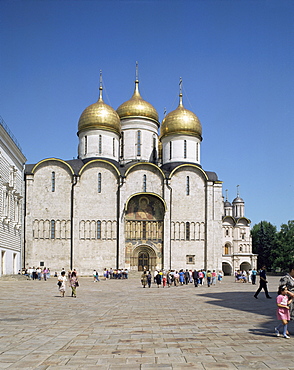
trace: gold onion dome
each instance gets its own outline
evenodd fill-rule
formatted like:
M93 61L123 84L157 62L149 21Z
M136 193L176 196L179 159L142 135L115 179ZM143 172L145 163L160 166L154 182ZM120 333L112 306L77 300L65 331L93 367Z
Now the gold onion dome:
M182 93L179 94L180 99L179 106L173 111L166 115L166 117L164 118L161 126L160 135L161 138L172 134L183 134L187 135L196 136L202 141L202 127L200 122L197 116L193 112L189 110L184 108L182 100Z
M114 109L105 103L103 102L102 95L102 86L98 89L100 90L100 94L99 98L97 102L87 107L82 113L79 120L78 125L78 131L80 132L85 130L94 129L98 129L110 131L114 132L120 135L121 129L120 119L118 115Z
M131 99L120 105L116 111L121 119L125 118L134 117L145 117L154 120L159 125L158 118L159 120L158 114L155 108L151 104L144 100L142 98L139 91L139 82L136 78L135 85L135 90L133 95Z

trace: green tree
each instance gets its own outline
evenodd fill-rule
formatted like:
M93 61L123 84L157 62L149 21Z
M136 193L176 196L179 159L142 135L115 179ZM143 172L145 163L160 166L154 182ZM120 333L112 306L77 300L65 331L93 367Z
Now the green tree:
M254 225L251 231L252 239L252 249L253 253L258 254L258 269L264 265L269 269L269 270L273 268L273 263L274 257L272 252L276 249L277 239L277 230L275 226L270 223L266 221L262 221L258 224Z
M272 252L273 268L277 269L278 267L282 270L287 270L289 265L294 259L294 219L286 224L282 224L280 230L277 235L277 241L276 248Z

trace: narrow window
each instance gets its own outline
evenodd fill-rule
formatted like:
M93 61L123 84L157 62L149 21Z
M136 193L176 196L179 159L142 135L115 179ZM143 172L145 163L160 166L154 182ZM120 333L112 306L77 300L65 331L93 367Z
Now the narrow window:
M87 154L87 150L88 144L87 136L85 136L84 145L84 154L86 155Z
M101 221L97 221L97 239L101 239Z
M199 159L199 143L197 143L196 146L196 160L198 163Z
M50 237L51 239L55 239L55 220L51 220L51 230Z
M102 179L101 181L102 178L101 173L98 173L98 193L101 193L101 183Z
M123 158L124 154L124 132L122 132L121 135L121 150L120 157Z
M186 240L190 240L190 223L188 222L186 222Z
M99 147L98 148L99 154L102 154L102 135L99 135Z
M113 157L115 157L115 140L113 137Z
M172 157L172 142L170 142L169 145L169 158L171 161Z
M184 140L184 158L187 158L187 142L188 141Z
M189 176L187 176L186 181L186 195L190 195L190 181Z
M156 138L157 137L153 136L153 161L155 162L157 158L156 159L157 154L156 147Z
M143 178L143 192L144 192L148 191L146 190L147 186L147 177L144 173Z
M141 131L137 131L137 156L141 156Z
M51 180L52 192L55 192L55 172L52 172Z

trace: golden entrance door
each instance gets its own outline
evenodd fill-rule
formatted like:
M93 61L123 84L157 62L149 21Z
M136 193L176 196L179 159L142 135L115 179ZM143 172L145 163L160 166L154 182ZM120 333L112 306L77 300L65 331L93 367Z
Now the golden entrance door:
M138 256L138 271L143 271L144 269L144 268L148 270L149 268L149 254L145 252L140 252Z

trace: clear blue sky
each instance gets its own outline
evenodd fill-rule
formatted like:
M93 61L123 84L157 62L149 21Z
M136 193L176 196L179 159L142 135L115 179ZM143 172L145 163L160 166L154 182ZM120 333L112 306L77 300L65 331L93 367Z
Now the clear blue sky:
M278 227L294 217L294 147L293 143L294 91L293 71L294 61L294 0L263 0L123 1L29 1L0 0L0 114L20 143L28 163L35 163L44 158L55 157L67 160L77 156L77 125L80 114L89 105L98 100L99 70L103 71L104 101L115 109L131 97L134 88L135 62L139 62L140 95L156 108L162 121L165 106L168 112L178 107L179 77L183 78L184 105L199 117L203 128L202 156L201 163L204 170L215 171L223 182L224 193L227 188L230 202L236 195L236 186L240 184L240 195L245 201L245 215L252 220L252 225L266 219Z

